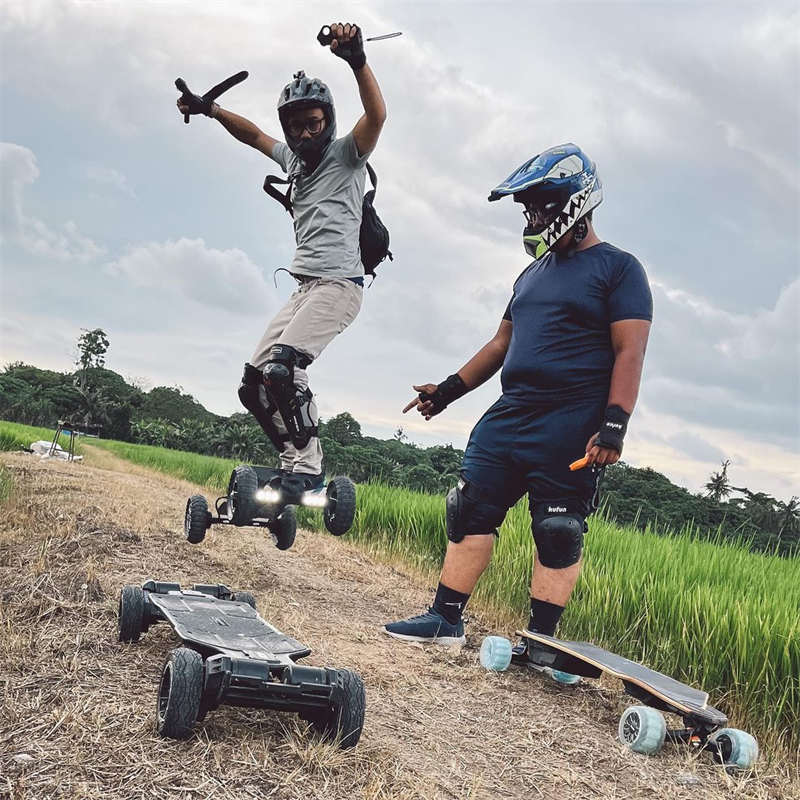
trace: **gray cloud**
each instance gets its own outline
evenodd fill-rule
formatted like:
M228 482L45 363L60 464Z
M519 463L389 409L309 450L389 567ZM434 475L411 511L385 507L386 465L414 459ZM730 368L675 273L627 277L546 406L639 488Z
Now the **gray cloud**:
M687 455L693 459L705 462L722 462L725 458L724 452L701 437L687 432L679 433L667 438L668 443L681 453Z
M90 238L80 233L74 221L66 221L56 228L35 217L27 215L23 210L23 196L25 187L35 182L40 175L35 156L29 148L7 142L0 142L0 196L2 200L0 212L0 233L4 241L16 243L30 253L43 258L67 261L89 262L103 255L105 250Z
M103 188L109 187L131 198L135 198L136 194L125 175L116 169L96 164L88 164L86 170L86 177L92 182Z
M773 310L756 309L749 315L727 312L704 299L654 283L655 314L642 397L653 408L711 425L725 424L782 442L788 447L796 446L800 432L797 408L800 404L800 357L797 310L800 305L800 282L799 278L782 291Z
M169 289L177 295L206 307L210 313L226 310L230 312L262 315L269 312L273 305L263 273L241 249L222 250L207 247L203 239L182 239L160 243L148 243L134 247L120 258L106 265L106 271L113 277L121 279L135 286L160 292Z

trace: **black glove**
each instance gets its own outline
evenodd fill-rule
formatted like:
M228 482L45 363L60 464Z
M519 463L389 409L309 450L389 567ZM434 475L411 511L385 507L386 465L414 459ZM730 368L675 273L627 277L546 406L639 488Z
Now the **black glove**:
M420 392L419 399L423 402L430 401L432 404L431 416L438 414L443 410L451 403L467 393L468 389L457 373L447 377L444 381L437 385L437 389L432 393Z
M616 450L621 455L623 447L623 441L626 431L628 422L630 415L617 405L612 405L607 407L600 429L599 434L594 444L599 447Z
M248 77L248 71L241 71L216 85L202 96L192 93L185 81L181 78L176 79L175 86L182 93L178 101L179 106L185 105L189 108L184 114L184 121L188 124L190 115L201 114L212 117L212 112L215 105L214 101L223 93Z
M203 114L207 116L211 115L213 100L209 97L200 96L191 92L182 80L178 79L176 82L176 86L182 93L179 99L180 105L188 106L188 115ZM179 80L182 85L178 86Z
M366 57L364 52L362 35L360 27L352 25L356 32L352 39L347 39L343 41L338 41L337 46L332 52L337 56L346 61L354 71L361 69L366 64Z

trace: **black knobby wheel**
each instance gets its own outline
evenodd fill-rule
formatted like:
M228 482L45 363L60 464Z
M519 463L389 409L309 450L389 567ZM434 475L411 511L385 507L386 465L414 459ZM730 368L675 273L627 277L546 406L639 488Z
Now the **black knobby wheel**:
M356 506L356 493L354 483L347 476L340 476L333 479L327 487L327 504L324 510L324 523L327 530L334 535L339 536L345 534L351 527L354 521Z
M189 542L194 544L202 542L209 526L210 515L208 509L208 504L205 497L201 495L192 495L187 502L184 525L185 536Z
M296 511L294 506L287 506L275 520L270 524L269 529L273 536L276 547L280 550L287 550L292 547L296 537L297 520L296 519Z
M331 706L327 709L314 709L300 714L303 718L311 722L312 726L327 739L335 739L343 750L356 746L361 735L364 723L366 699L364 686L359 674L347 669L338 669L336 673L339 685L339 689Z
M231 598L235 601L245 603L250 606L254 609L256 609L256 600L253 594L249 592L243 591L238 591L233 594Z
M257 506L255 496L258 489L258 479L255 470L247 465L238 465L232 473L228 489L228 510L232 524L239 526L250 525L255 514Z
M204 685L204 667L201 655L195 651L181 646L170 652L163 665L157 695L157 731L160 736L178 739L187 739L191 734L192 728L199 716Z
M120 594L118 609L118 633L120 642L137 642L145 626L145 601L144 592L140 586L134 585L125 585Z

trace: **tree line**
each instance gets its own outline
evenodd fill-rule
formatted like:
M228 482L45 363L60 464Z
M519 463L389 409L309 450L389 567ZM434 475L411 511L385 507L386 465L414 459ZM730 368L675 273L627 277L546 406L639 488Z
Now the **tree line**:
M55 372L20 363L8 364L0 373L0 418L24 424L54 428L59 419L102 425L102 437L264 464L276 464L276 453L253 418L244 412L225 417L211 413L179 387L158 387L146 392L103 365L108 342L101 330L85 331L78 344L77 370L70 373ZM605 513L620 523L659 531L688 529L701 538L744 538L752 549L790 555L800 552L800 510L796 496L784 503L764 493L730 485L727 462L709 478L705 493L693 493L676 485L655 470L635 468L621 462L605 471L601 494ZM409 442L400 428L390 440L363 435L359 421L346 411L319 424L327 474L348 474L357 482L375 481L423 492L444 493L457 482L463 451L448 445L423 448Z

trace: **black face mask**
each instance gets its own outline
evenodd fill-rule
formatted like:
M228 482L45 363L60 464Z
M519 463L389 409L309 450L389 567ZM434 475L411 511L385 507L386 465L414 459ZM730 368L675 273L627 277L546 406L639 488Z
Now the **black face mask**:
M294 147L290 142L290 146L293 151L304 164L313 168L319 164L330 141L324 131L318 135L306 138L297 139Z
M314 171L321 161L329 145L335 137L336 126L330 115L326 111L326 126L319 134L307 137L297 136L291 136L285 126L282 119L281 121L287 144L292 151L302 162L305 174L309 174Z

